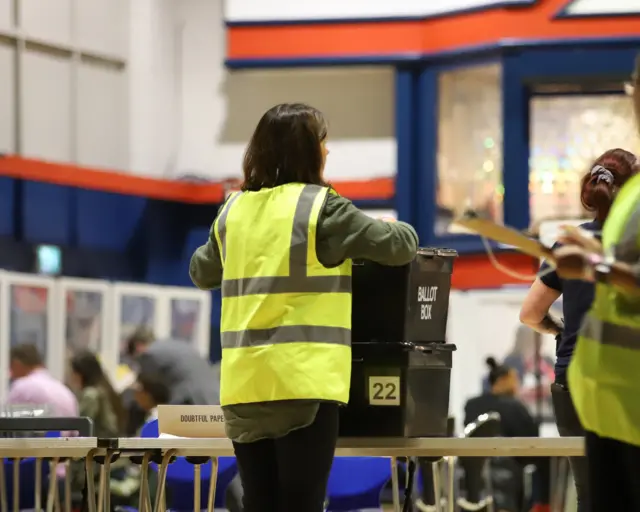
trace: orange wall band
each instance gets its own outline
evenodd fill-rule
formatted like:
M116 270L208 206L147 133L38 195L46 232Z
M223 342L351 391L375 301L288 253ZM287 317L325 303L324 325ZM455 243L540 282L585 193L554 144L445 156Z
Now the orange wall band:
M474 255L463 255L456 259L452 278L452 288L460 290L497 288L509 285L519 285L528 286L532 283L526 281L515 279L497 269L490 261L486 254L478 254ZM529 256L517 253L499 253L496 258L506 268L526 276L534 276L540 263Z
M199 184L179 181L149 178L112 171L84 168L72 165L48 162L11 156L0 157L0 175L20 179L115 193L188 203L219 203L224 199L225 188L222 183ZM395 178L380 178L371 180L353 181L339 181L334 184L337 191L352 200L392 199L394 195Z
M416 21L337 23L302 25L248 26L228 27L227 32L227 59L265 59L343 56L356 55L390 55L402 53L432 54L455 49L490 44L507 39L532 40L639 36L640 32L640 15L634 16L575 18L554 18L555 14L566 4L568 0L545 0L528 7L492 9L484 11Z

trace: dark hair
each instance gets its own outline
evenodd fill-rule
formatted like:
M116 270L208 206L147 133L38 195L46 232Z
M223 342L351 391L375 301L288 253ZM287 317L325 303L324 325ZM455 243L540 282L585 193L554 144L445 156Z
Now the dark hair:
M140 327L127 339L127 354L130 356L134 356L136 352L137 347L141 345L145 346L151 344L155 340L155 336L152 330L146 327Z
M608 215L618 190L625 184L627 180L638 172L637 158L634 154L617 147L606 152L597 159L582 179L581 184L581 203L586 210L595 214L597 222L604 223Z
M141 390L150 395L155 405L161 405L169 403L170 399L170 390L161 375L155 374L145 373L138 375L137 380Z
M82 387L94 387L102 391L106 396L116 416L120 431L124 431L126 427L126 413L120 397L116 392L111 384L95 354L88 351L82 351L75 354L71 359L70 364L72 371L80 377Z
M10 361L16 360L28 367L32 368L44 365L43 359L37 346L33 344L20 344L11 348L10 353Z
M498 364L495 358L490 357L486 359L486 364L489 366L490 370L488 378L489 382L492 386L501 378L508 375L512 369L507 366Z
M242 185L242 191L257 191L263 188L269 188L291 183L302 183L326 185L322 178L324 159L320 143L327 138L327 124L322 113L309 105L298 103L278 104L266 112L259 121L245 152L243 163L244 181Z

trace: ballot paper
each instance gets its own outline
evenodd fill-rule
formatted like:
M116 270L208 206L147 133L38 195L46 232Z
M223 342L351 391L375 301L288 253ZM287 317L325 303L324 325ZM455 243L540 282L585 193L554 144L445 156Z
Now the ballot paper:
M158 415L158 426L160 437L189 438L226 438L225 425L224 416L220 405L203 406L199 405L190 406L172 405L161 405L157 407Z
M485 219L471 215L465 215L453 221L458 225L463 227L470 231L488 239L513 248L518 251L529 255L533 257L553 261L553 255L551 250L540 242L527 236L519 231L506 226L497 224L491 220Z

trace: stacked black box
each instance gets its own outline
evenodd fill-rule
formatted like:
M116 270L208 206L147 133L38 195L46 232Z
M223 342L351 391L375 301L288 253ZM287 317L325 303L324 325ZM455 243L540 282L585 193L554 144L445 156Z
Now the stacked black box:
M423 437L446 436L452 356L455 346L446 343L446 329L453 262L458 253L445 249L422 249L410 264L400 267L389 267L370 262L354 262L353 273L352 347L353 357L350 403L341 412L340 435L346 437Z

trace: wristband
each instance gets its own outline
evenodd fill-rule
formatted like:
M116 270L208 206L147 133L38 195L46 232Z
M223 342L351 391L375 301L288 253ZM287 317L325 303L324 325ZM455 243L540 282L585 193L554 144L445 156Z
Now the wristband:
M593 270L593 277L595 281L600 283L607 284L609 281L611 273L613 261L615 261L611 258L606 258L599 254L589 254L588 260Z

